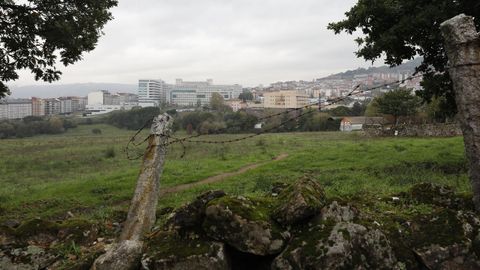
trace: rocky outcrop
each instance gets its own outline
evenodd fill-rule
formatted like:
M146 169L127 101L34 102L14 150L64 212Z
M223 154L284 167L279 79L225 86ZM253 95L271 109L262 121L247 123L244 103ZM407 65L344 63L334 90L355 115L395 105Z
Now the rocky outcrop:
M312 217L321 210L326 203L326 198L324 190L318 182L307 177L303 177L282 191L278 199L278 206L274 209L273 214L274 219L280 223L280 224L287 225L298 223Z
M458 269L471 270L480 269L480 263L477 256L471 252L471 247L467 244L456 244L449 246L443 247L439 245L435 244L419 250L415 250L415 252L418 257L423 265L428 269L437 269L441 270Z
M276 185L275 194L252 198L225 195L224 191L213 191L204 193L188 204L173 211L163 224L153 234L145 236L143 250L134 245L125 246L123 258L131 258L133 269L207 269L211 270L244 269L422 269L480 269L480 217L474 211L469 196L457 194L449 187L427 183L415 185L405 192L391 196L383 196L363 194L325 199L323 191L314 180L303 178L290 185ZM101 228L84 220L71 219L61 222L51 222L39 219L33 219L20 224L0 225L0 269L91 269L93 261L112 249L115 232L113 228L105 235L106 226ZM317 206L309 208L308 201L315 201ZM102 269L96 264L93 268Z
M420 183L412 187L408 193L411 197L413 199L420 203L433 204L448 207L452 206L455 199L454 191L451 187L432 183Z
M230 269L224 243L214 242L207 239L199 239L200 235L192 234L182 237L170 232L159 232L149 239L147 250L142 259L142 269L155 270L187 270L192 269L225 270Z
M222 241L241 251L257 255L267 255L280 253L285 245L289 235L289 232L284 231L271 220L268 209L268 202L255 201L244 197L234 197L226 196L221 198L211 201L206 208L206 216L203 224L203 228L207 235L215 240Z
M45 269L49 266L56 261L56 256L47 252L44 248L34 245L30 245L23 248L16 248L6 251L0 251L0 269L7 269L30 270Z
M389 241L381 231L377 230L370 230L361 225L349 222L340 222L336 223L332 220L328 220L308 228L295 237L285 251L273 261L272 269L284 270L291 269L395 269L397 266L397 261L390 245Z
M200 227L203 221L205 214L206 205L212 200L218 198L225 196L224 192L220 190L214 191L209 191L200 195L194 201L179 208L172 213L168 219L166 223L166 227L171 230L183 231L187 230L191 228Z
M340 205L337 201L333 201L331 204L325 207L321 210L321 216L320 214L321 219L325 221L328 220L333 220L337 222L349 222L354 220L358 215L358 210L353 207L349 205L345 206Z

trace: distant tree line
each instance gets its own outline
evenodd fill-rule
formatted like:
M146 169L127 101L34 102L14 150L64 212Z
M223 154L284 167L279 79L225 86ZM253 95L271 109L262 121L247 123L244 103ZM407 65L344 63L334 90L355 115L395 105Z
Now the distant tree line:
M55 116L50 118L41 117L35 116L28 116L20 120L6 120L0 121L0 139L11 138L19 138L30 137L35 135L46 134L59 134L64 132L70 128L74 128L78 125L76 123L68 119Z
M160 108L156 107L152 107L142 108L138 107L128 111L116 111L112 112L105 117L105 122L119 128L134 130L139 129L144 126L146 122L152 119L156 116L160 114Z

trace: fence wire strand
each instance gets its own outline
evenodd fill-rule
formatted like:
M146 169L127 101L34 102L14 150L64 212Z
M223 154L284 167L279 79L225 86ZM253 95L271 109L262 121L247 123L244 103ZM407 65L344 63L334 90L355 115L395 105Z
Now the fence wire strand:
M372 87L363 90L359 88L363 85L358 83L347 95L335 99L329 102L323 103L319 101L315 103L310 104L297 108L286 109L285 111L258 118L256 122L261 122L277 116L291 114L289 113L301 111L303 112L286 120L272 127L258 131L257 133L247 135L237 138L217 141L211 140L193 140L196 138L209 135L200 133L182 138L178 138L167 134L162 134L159 136L165 136L172 141L166 142L165 146L169 146L178 143L182 146L183 151L181 155L182 159L186 153L186 148L185 143L190 142L190 143L207 144L225 144L238 142L262 135L264 134L280 128L291 122L312 113L317 111L312 108L317 108L320 110L325 107L333 105L345 100L352 96L354 96L389 86L403 83L423 76L424 75L417 75L416 71L414 74L406 78L392 82ZM127 159L134 160L143 156L143 153L133 157L130 154L130 145L139 146L146 142L152 135L152 133L138 143L136 141L136 137L149 125L153 122L153 118L145 122L145 124L139 129L136 132L130 139L125 147L124 151L127 155ZM219 133L233 127L240 126L238 125L234 125L229 127L219 129L215 131Z

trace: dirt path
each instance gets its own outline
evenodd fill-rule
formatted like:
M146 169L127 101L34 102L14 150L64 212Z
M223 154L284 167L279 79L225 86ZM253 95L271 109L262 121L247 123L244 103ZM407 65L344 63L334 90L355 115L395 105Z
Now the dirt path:
M224 173L206 178L202 180L193 183L183 184L171 187L165 188L160 190L160 196L167 194L181 191L197 186L212 183L223 181L227 178L241 174L258 167L269 163L273 161L277 161L285 159L289 155L285 153L274 158L270 161L263 162L250 164L239 169L237 171Z

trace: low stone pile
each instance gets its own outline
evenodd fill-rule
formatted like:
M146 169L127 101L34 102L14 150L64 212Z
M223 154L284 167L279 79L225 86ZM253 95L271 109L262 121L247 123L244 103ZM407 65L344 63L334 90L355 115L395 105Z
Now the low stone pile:
M472 211L471 198L456 193L449 187L426 183L413 186L409 191L387 197L361 194L345 198L326 198L323 188L314 180L304 176L289 186L276 185L272 193L261 198L251 198L227 195L222 191L210 191L199 196L192 202L177 209L170 214L162 227L147 237L145 250L137 269L207 269L211 270L244 269L271 269L275 270L306 269L480 269L480 220L478 215ZM84 259L63 269L88 269L90 260ZM12 262L13 255L0 252L0 268ZM0 234L0 244L5 245L17 232L4 232ZM34 254L49 253L48 249L40 250L34 248L28 252ZM93 259L100 252L96 249L90 255ZM37 236L45 230L33 231ZM58 226L53 229L58 236ZM39 267L25 269L43 269Z

